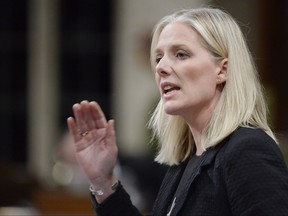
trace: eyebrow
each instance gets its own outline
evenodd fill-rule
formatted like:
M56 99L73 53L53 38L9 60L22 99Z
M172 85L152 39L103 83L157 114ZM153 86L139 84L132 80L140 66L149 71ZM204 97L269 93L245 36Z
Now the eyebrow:
M173 50L181 48L187 48L189 47L185 44L181 43L177 44L171 44L173 45L169 46L169 50ZM156 50L155 48L154 53L158 53L162 51L162 49L158 47L158 49L156 46Z

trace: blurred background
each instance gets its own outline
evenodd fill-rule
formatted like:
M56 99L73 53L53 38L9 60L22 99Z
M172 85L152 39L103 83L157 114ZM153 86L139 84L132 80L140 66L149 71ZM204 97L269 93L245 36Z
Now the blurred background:
M153 162L154 152L153 146L149 145L150 133L145 127L158 96L153 75L150 69L149 58L150 35L154 24L163 16L177 9L210 5L218 6L232 14L240 23L246 36L251 50L255 58L264 87L270 111L270 122L280 141L280 146L288 162L288 99L287 95L288 89L287 67L288 57L288 1L250 0L177 0L107 0L103 1L93 0L0 0L0 116L0 215L93 215L88 190L89 185L75 161L69 133L67 135L66 118L72 115L71 107L75 103L85 99L98 101L107 117L115 119L120 156L117 171L119 178L127 189L135 205L145 213L150 210L166 168Z

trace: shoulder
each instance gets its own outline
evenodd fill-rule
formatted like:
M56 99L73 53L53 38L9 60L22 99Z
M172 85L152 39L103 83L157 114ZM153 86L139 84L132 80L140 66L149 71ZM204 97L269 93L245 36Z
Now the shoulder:
M265 132L262 129L253 127L238 127L230 136L230 141L241 142L253 141L264 142L269 142L275 144L276 144L274 140Z
M264 131L262 129L249 127L240 127L234 131L229 137L226 144L225 149L226 154L238 154L239 152L246 151L263 151L269 153L280 153L280 149L276 142Z
M245 163L249 161L250 163L260 162L264 162L273 161L273 163L276 163L283 167L286 166L283 155L278 145L266 132L261 129L257 128L239 127L228 137L223 145L222 149L220 154L223 162L230 165L234 163L241 161Z
M268 215L283 215L283 212L287 212L287 202L288 198L287 194L288 190L288 170L283 155L275 141L261 129L240 127L236 130L224 141L221 149L218 155L225 185L231 204L232 211L237 215L245 214L254 215L258 215L264 212ZM276 213L277 210L279 214Z

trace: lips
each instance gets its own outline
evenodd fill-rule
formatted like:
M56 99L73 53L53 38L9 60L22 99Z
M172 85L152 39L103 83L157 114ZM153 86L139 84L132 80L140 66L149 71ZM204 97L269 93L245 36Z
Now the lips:
M162 91L163 94L167 94L172 91L179 90L180 90L180 87L172 83L164 82L166 83L161 83L161 87Z

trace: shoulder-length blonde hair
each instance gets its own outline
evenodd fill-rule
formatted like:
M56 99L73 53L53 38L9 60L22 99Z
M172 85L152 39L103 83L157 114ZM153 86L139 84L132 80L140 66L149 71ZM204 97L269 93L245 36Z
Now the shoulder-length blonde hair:
M154 28L151 46L151 62L152 68L155 68L155 50L161 31L170 23L177 22L186 24L195 30L200 36L208 50L212 53L216 60L228 59L228 63L227 74L228 78L222 91L221 95L210 120L206 127L202 138L202 142L204 149L217 145L222 140L235 130L239 126L253 126L261 128L276 141L276 139L267 122L266 111L266 106L263 95L263 92L255 65L241 30L239 26L231 16L222 10L213 8L198 8L196 9L187 9L176 12L161 19ZM154 138L157 137L159 142L159 150L155 160L161 163L172 165L176 165L190 157L195 151L194 140L188 126L182 117L169 115L165 113L161 98L149 122L148 126L153 129Z

